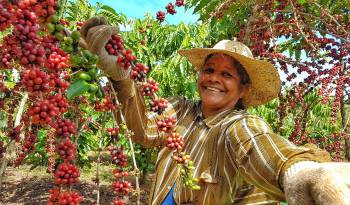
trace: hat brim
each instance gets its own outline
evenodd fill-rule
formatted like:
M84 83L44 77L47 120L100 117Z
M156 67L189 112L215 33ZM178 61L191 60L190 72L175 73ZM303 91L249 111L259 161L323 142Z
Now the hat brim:
M264 104L277 97L280 91L281 85L280 77L276 68L270 63L266 61L262 60L255 59L244 56L237 53L222 49L204 48L196 48L192 49L188 49L178 50L179 54L187 58L190 63L198 70L204 65L206 57L211 54L218 53L222 53L230 56L237 60L244 67L248 74L251 82L249 86L248 92L243 96L243 103L246 107L255 106L259 105Z

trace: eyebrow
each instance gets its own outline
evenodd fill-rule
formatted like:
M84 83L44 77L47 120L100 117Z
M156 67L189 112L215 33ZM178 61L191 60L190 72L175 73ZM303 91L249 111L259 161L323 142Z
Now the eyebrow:
M230 73L235 74L235 72L231 70L231 67L229 67L225 66L225 70L226 68ZM214 64L212 63L205 63L203 67L208 66L210 66ZM238 72L237 73L238 75Z

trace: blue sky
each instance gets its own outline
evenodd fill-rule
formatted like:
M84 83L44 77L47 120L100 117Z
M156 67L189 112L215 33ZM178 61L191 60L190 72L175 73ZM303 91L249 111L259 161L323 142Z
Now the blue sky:
M125 14L131 18L143 18L144 14L148 12L155 17L158 10L166 11L165 6L170 2L175 3L175 0L90 0L91 5L97 2L113 7L118 13L121 12ZM171 14L166 15L165 21L171 24L177 24L182 21L189 23L193 23L197 21L199 17L198 15L192 15L193 9L185 11L184 7L176 7L177 14L173 15L169 15Z

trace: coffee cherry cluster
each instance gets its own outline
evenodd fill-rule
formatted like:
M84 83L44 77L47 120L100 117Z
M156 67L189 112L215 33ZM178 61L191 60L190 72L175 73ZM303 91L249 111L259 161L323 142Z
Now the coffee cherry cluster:
M109 150L112 157L112 163L118 166L125 167L127 166L127 155L123 153L123 152L122 148L114 147L112 146L107 149Z
M69 138L65 138L67 139L62 140L56 144L56 151L64 161L71 161L75 159L76 155L76 147Z
M50 81L49 83L50 87L55 89L59 92L64 92L69 86L69 82L68 82L61 78L60 74L58 73L54 73L50 74Z
M16 141L16 142L20 142L21 138L20 136L22 127L20 124L19 126L17 126L13 128L12 129L9 134L10 135L8 135L10 139Z
M148 73L149 69L147 66L141 63L137 63L132 69L131 73L130 74L132 79L142 82L140 81L145 81L143 80L147 77L146 74Z
M113 172L113 174L116 179L125 177L129 176L129 173L128 172L116 169L114 169Z
M53 105L58 108L59 112L61 113L65 113L68 109L68 104L67 99L63 96L61 95L63 94L57 94L49 98L49 100L51 103Z
M107 128L107 131L110 136L114 136L118 135L119 131L119 128L117 127L113 128Z
M130 182L126 181L116 181L113 183L114 191L117 193L124 194L122 195L127 195L131 190L132 186Z
M166 139L167 145L166 145L169 149L178 150L182 150L184 144L184 140L182 136L181 137L179 133L172 133L167 136L167 141Z
M165 18L165 14L166 16L165 12L161 11L159 11L156 13L156 17L159 22L163 22Z
M29 153L33 151L35 147L34 146L37 141L37 128L33 126L31 130L27 129L25 135L25 142L22 147L22 152L25 153Z
M14 163L15 167L19 166L28 154L34 151L35 147L36 146L34 146L37 141L37 128L33 126L31 131L29 128L30 127L26 128L24 143L22 144L20 152L17 157Z
M46 67L50 70L59 70L64 69L70 67L70 55L66 53L62 50L60 49L56 49L56 51L51 52L46 62Z
M164 132L168 133L173 131L174 128L176 123L176 118L174 117L170 117L168 116L158 121L157 122L157 126L158 130Z
M164 112L168 105L167 106L168 101L167 100L163 98L158 98L160 99L152 100L151 99L150 106L150 111L152 111L156 113L161 114Z
M149 79L146 83L141 86L141 94L144 96L153 96L155 92L157 92L159 89L159 83L152 79Z
M194 168L193 165L192 161L189 161L188 164L182 167L181 166L180 172L180 176L183 182L183 184L184 186L193 190L199 190L201 189L199 185L198 186L199 179L197 178L193 178L193 176L189 177L186 175L189 173L191 173Z
M34 0L32 1L20 1L18 5L19 8L24 9L30 7L32 7L32 9L39 17L43 18L43 21L45 21L47 17L48 17L52 15L56 12L57 8L57 0L53 0L41 1Z
M168 13L166 14L170 14L173 15L177 13L175 9L175 6L178 7L184 6L185 5L185 1L183 0L176 0L175 5L172 3L171 2L167 4L166 8L165 6L166 12L165 14L165 12L163 11L159 11L156 13L156 17L157 19L160 23L164 21L165 17L166 13Z
M132 53L131 49L124 49L124 43L122 39L118 34L113 34L105 46L106 51L111 55L113 55L117 56L117 64L122 68L126 70L130 68L132 64L136 59L136 58Z
M65 192L60 191L58 188L54 188L49 190L50 196L48 203L48 205L78 205L83 201L83 197L82 197L76 192L63 191Z
M56 136L61 136L66 138L71 136L70 135L78 133L77 132L77 128L75 124L75 123L68 119L60 119L52 126L55 128L56 132Z
M14 20L13 18L15 15L15 9L12 4L11 4L6 1L1 1L0 8L0 31L3 31L9 27Z
M185 6L185 1L183 0L176 0L175 6L176 5L178 7Z
M106 111L105 112L116 110L119 107L113 103L110 97L111 96L106 96L104 101L101 103L96 103L94 109L100 112Z
M115 55L117 56L119 52L123 51L124 49L124 44L123 39L117 34L113 34L107 43L105 47L106 51L111 55Z
M119 199L118 198L113 201L113 205L124 205L125 204L124 201L125 200Z
M24 70L24 72L22 82L26 87L28 91L34 94L38 94L40 92L47 92L49 89L49 81L50 79L48 74L38 68L34 68L36 69L28 69Z
M4 142L2 141L0 141L0 159L3 158L5 151L6 151L4 146Z
M177 13L175 9L175 5L172 3L167 3L169 4L165 7L167 11L167 13L168 13L172 15L176 14Z
M172 158L177 162L181 164L188 164L190 161L190 156L185 154L186 153L180 152L182 153L172 155Z
M28 110L28 114L32 117L32 123L34 124L38 124L43 126L48 124L52 122L52 118L59 114L59 109L52 104L49 100L41 100L43 101L39 101L35 102L33 106Z
M118 53L122 55L120 55L118 56L117 61L118 65L122 68L126 70L130 68L132 64L136 59L136 58L132 53L131 49L126 49L128 50L123 50Z
M80 175L79 171L76 166L70 163L66 162L60 164L59 165L55 174L55 183L58 185L66 184L67 185L73 184L79 182L79 180L78 178Z

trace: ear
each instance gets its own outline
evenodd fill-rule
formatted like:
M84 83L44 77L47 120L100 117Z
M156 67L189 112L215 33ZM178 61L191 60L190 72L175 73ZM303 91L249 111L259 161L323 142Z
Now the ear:
M250 88L250 84L244 84L246 85L241 85L241 89L240 96L238 97L243 98L244 95L247 94Z

